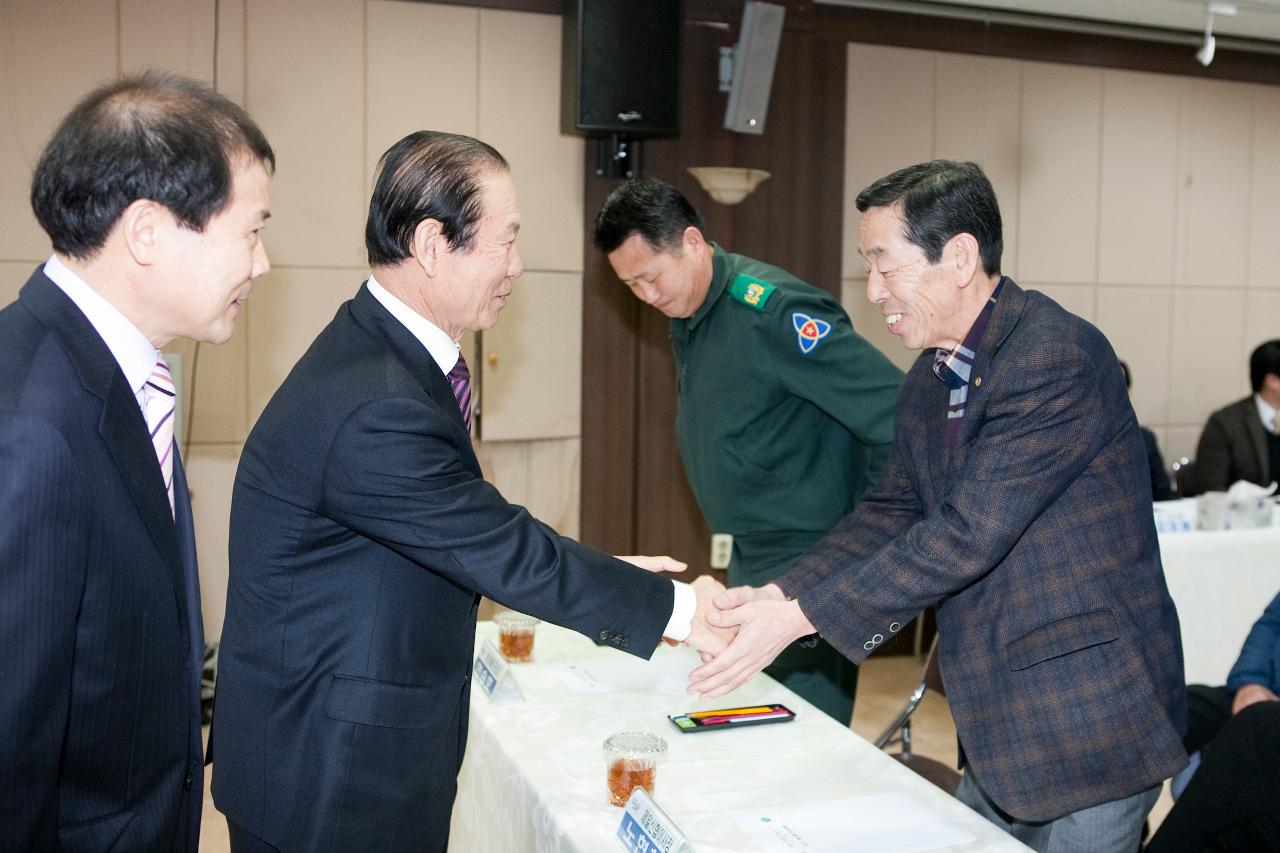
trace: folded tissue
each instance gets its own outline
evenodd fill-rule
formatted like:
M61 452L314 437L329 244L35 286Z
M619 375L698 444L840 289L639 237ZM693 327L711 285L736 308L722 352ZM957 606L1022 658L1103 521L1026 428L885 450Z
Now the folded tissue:
M1203 530L1224 530L1257 528L1271 526L1275 509L1275 501L1271 496L1277 491L1277 484L1273 482L1265 487L1247 481L1241 480L1232 484L1226 492L1208 492L1198 497L1198 527Z

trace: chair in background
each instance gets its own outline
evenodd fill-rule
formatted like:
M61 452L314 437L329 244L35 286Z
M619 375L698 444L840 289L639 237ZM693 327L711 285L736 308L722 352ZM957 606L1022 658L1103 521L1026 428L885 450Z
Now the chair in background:
M910 696L905 706L888 728L876 739L875 746L881 749L900 743L903 751L892 756L923 778L950 794L954 795L961 779L961 773L942 762L912 752L911 731L911 716L920 704L927 691L932 690L945 698L945 691L940 675L937 648L937 637L935 636L927 657L921 681Z
M1186 457L1182 458L1171 466L1174 477L1174 488L1180 498L1193 497L1196 493L1194 482L1194 462Z

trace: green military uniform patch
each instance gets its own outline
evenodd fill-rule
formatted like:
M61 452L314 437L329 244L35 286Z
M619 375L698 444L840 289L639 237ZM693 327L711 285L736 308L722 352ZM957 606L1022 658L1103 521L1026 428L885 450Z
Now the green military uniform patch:
M740 274L735 277L730 287L730 293L732 297L757 310L764 311L770 296L777 290L774 285L744 274Z

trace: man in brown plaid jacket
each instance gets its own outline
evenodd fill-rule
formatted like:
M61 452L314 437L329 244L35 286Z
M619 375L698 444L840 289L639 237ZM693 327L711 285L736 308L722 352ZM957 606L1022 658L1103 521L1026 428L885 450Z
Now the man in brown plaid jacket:
M1000 273L1001 221L992 185L975 164L936 161L912 166L881 179L858 195L860 251L866 263L868 298L881 307L890 330L910 349L937 348L933 358L920 358L906 378L897 414L894 451L882 480L836 528L778 580L757 590L740 586L721 597L721 625L741 627L732 646L691 674L690 690L711 698L733 690L799 637L817 633L858 663L925 607L936 606L941 668L967 772L956 796L1036 850L1132 851L1161 782L1187 763L1180 739L1186 716L1179 624L1163 575L1153 521L1144 446L1115 354L1101 332L1039 293L1025 291Z

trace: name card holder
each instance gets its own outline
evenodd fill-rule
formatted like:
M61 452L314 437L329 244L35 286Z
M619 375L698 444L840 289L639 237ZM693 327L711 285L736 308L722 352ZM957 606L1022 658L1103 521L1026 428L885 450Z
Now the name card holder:
M623 849L632 853L693 853L693 849L688 839L654 801L643 788L637 787L632 792L625 807L616 837Z
M514 673L508 663L501 655L491 641L486 639L477 653L473 668L473 680L490 700L496 703L516 703L523 702L524 698L517 684Z

